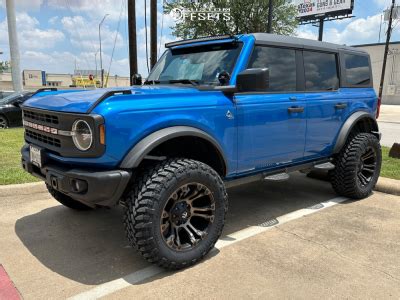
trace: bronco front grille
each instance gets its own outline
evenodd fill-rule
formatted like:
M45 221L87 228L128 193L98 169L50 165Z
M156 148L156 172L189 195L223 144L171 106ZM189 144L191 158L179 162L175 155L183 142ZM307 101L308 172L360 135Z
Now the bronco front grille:
M60 148L61 146L61 142L59 139L55 138L32 131L28 129L25 129L25 132L26 136L32 139L48 145L54 146Z
M50 124L59 124L59 121L58 116L53 115L45 113L36 112L28 110L23 110L24 118L29 118L29 119L38 121Z

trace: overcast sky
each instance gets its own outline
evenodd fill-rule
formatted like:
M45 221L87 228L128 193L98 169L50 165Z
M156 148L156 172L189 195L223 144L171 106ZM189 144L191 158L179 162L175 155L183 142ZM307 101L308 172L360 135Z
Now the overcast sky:
M110 74L129 75L128 57L126 0L14 0L17 4L17 22L22 63L22 69L37 69L55 73L72 73L76 64L79 69L95 69L95 54L99 49L98 34L98 25L105 14L109 14L102 27L103 53L103 67L108 71L112 50L116 40L114 57ZM335 43L351 45L378 42L380 24L382 11L389 6L391 0L355 0L355 18L325 23L324 40ZM139 72L146 77L147 71L145 59L144 0L137 0L138 56ZM5 53L0 56L0 60L9 60L9 52L5 0L0 0L0 50ZM163 43L175 40L171 33L171 27L175 21L168 15L164 15L161 45L161 54L164 50ZM310 25L298 27L297 36L316 39L318 29ZM158 2L158 32L160 41L162 8L162 0ZM400 23L395 29L392 41L400 41ZM382 30L381 42L384 42L384 32L386 28ZM99 55L97 61L99 66Z

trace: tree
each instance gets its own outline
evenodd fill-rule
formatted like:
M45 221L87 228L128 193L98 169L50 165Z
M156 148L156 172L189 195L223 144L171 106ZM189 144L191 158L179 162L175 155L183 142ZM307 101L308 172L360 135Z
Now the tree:
M10 70L10 62L6 61L0 61L0 73L6 72Z
M183 11L186 17L178 19L173 27L173 35L183 39L204 37L230 34L228 35L256 32L267 32L268 18L268 10L269 0L256 0L252 1L236 0L221 0L199 1L194 2L186 1L180 1L164 4L164 13L168 14L171 13L182 16ZM296 18L296 9L294 5L288 4L287 0L273 0L273 33L287 35L292 34L298 25ZM229 21L223 14L215 15L210 19L210 15L206 15L206 20L203 19L204 16L199 13L219 10L229 9Z

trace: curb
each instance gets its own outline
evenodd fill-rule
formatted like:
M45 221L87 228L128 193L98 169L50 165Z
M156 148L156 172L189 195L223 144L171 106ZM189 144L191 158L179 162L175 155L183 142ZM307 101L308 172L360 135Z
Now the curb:
M391 178L380 177L376 185L374 190L380 192L395 195L400 196L400 180L390 179Z
M47 192L46 186L45 186L44 182L33 182L35 183L16 184L8 185L4 185L0 186L0 197L11 196L16 194L21 195L28 195L38 193L42 193Z

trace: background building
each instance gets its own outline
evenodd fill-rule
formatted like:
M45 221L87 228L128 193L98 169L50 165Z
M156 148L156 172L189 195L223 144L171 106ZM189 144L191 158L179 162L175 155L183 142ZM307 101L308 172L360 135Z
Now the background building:
M54 87L62 89L72 88L76 87L81 88L91 88L100 87L100 76L96 76L96 71L86 70L77 70L72 74L62 74L50 73L40 70L23 70L22 75L24 90L34 90L45 87ZM104 76L104 87L121 87L130 85L129 77L114 75L108 77L106 73ZM11 72L0 73L0 90L13 90Z
M400 105L400 42L392 42L389 47L389 52L387 62L385 77L384 87L383 92L382 103L387 104L395 104ZM370 54L373 72L374 88L378 94L379 88L382 69L385 45L384 43L377 43L375 44L370 44L358 45L354 46L362 49L366 51Z

